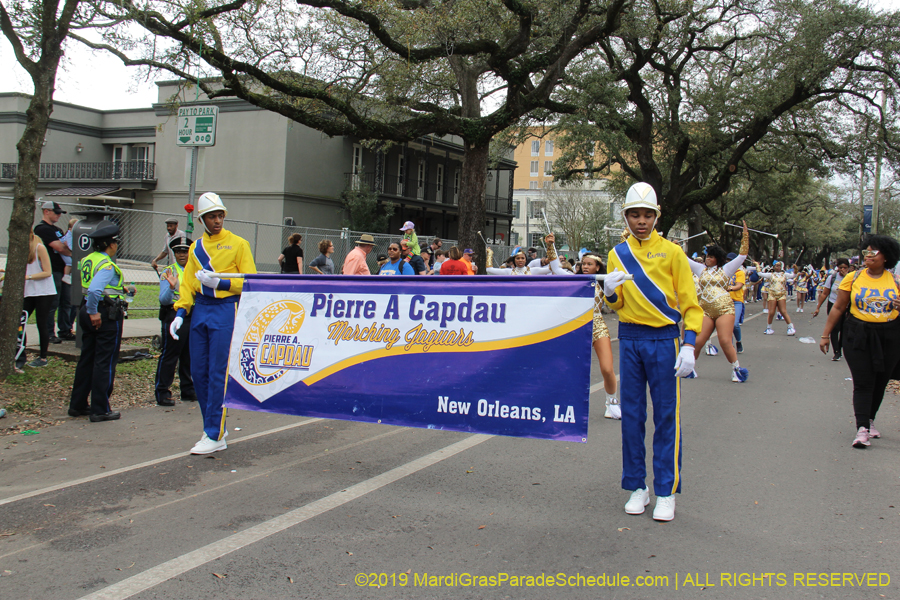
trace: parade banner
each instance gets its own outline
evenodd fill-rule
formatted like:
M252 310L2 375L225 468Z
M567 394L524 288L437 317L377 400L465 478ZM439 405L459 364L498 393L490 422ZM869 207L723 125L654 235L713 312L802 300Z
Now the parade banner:
M582 442L587 439L594 288L591 276L553 277L400 277L255 275L245 278L230 350L226 403L229 408L447 430Z

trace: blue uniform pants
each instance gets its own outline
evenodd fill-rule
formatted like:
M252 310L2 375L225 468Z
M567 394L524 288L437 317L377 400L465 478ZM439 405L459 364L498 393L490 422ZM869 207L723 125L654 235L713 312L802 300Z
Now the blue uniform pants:
M656 496L668 496L681 491L681 476L680 379L674 377L674 367L679 349L678 330L675 326L660 328L620 323L619 333L620 359L620 391L623 461L622 488L630 491L646 488L645 442L647 411L646 391L649 386L653 410L654 431L653 442L653 458L654 492ZM676 337L658 338L673 333Z
M191 324L189 341L191 356L191 374L198 403L202 412L204 430L209 439L220 440L225 434L225 418L224 399L230 347L239 296L234 296L222 299L206 298L198 294L195 298L195 303L191 316Z

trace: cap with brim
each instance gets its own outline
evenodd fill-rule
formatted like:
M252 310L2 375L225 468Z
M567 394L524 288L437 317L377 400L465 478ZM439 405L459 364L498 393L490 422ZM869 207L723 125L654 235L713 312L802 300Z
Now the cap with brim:
M120 233L120 229L118 225L114 223L106 223L108 224L102 225L88 235L89 239L100 240L112 240L117 241L117 237Z
M362 234L360 239L355 242L358 245L375 245L375 241L373 236L369 234Z
M401 227L400 231L405 231L413 229L415 229L415 224L411 221L406 221L403 226L404 227Z
M736 259L738 255L736 253L732 252L733 253L728 253L726 257L729 261Z
M182 236L174 238L170 243L169 247L174 250L180 248L189 249L192 243L192 239Z
M174 217L169 217L171 218L167 218L165 221L166 224L175 224L177 225L179 223L178 219Z
M466 248L463 253L466 254L474 254L474 251L470 248Z
M58 203L51 201L47 201L42 204L42 210L51 210L57 214L66 214L66 211L62 210L62 209Z

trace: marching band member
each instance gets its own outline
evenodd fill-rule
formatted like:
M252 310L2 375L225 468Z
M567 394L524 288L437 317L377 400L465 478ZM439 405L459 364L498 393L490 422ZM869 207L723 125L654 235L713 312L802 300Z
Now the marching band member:
M184 270L180 296L175 304L176 314L168 331L176 341L185 318L190 314L191 373L199 406L203 417L203 435L191 450L191 454L209 454L226 448L225 410L223 405L231 340L238 301L242 290L243 279L225 279L217 277L216 273L257 273L249 242L223 228L227 210L217 193L207 192L198 199L198 214L206 232L191 245L189 258Z
M646 389L649 384L655 425L653 445L654 491L658 499L652 518L662 521L674 520L675 494L681 490L681 470L680 378L691 374L695 362L694 345L702 324L703 312L698 303L687 257L679 246L660 237L653 227L660 215L655 192L648 183L637 183L628 190L622 210L631 237L610 250L608 264L613 270L604 280L604 291L608 305L619 313L619 328L623 462L622 488L633 492L624 508L627 514L642 514L649 503L649 492L645 484L646 472L645 455ZM685 321L683 347L679 342L679 322ZM634 281L625 281L625 274L634 275Z
M748 370L740 367L736 351L732 343L735 318L735 305L729 291L731 279L739 270L749 251L749 232L745 222L739 255L731 261L726 262L726 254L723 249L716 245L707 246L704 264L689 261L690 267L697 279L698 299L704 314L702 328L695 347L695 359L699 357L700 350L706 343L715 329L718 333L718 338L723 351L731 365L733 382L745 382L749 374Z

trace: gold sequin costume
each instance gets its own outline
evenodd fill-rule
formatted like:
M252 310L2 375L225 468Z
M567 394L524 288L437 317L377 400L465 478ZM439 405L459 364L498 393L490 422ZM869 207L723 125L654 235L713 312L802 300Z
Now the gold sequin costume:
M787 273L783 272L773 272L767 280L768 299L771 301L777 301L786 299L787 295L786 285L787 281Z
M592 341L596 341L603 338L610 338L609 330L602 313L602 308L604 301L604 295L601 289L602 285L598 282L594 282L595 292L593 319L593 326Z
M695 283L697 288L699 303L706 316L713 320L723 315L735 315L734 301L727 289L735 273L729 273L719 266L708 267L702 272L698 274ZM735 271L739 269L749 251L749 236L744 234Z
M698 276L698 297L699 303L704 312L704 315L714 320L721 315L735 315L734 302L726 288L731 278L720 267L710 267Z
M808 278L800 278L796 281L795 288L796 293L801 294L799 293L805 294L808 290L807 286Z

